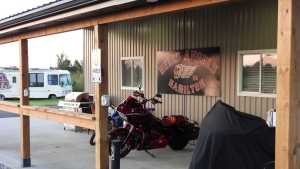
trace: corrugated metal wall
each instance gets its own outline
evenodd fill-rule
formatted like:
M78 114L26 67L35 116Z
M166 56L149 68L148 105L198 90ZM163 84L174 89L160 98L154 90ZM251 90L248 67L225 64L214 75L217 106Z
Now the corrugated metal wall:
M265 119L267 111L271 108L275 108L275 99L270 98L252 97L237 97L237 54L239 50L277 49L277 0L251 0L237 3L211 7L176 13L167 14L136 20L114 23L109 25L109 91L112 103L118 104L133 92L126 90L121 90L120 73L120 57L144 56L145 60L146 80L145 90L144 92L146 97L153 96L157 90L157 76L156 51L165 50L173 50L210 47L220 46L221 64L221 97L191 96L164 94L162 100L164 104L156 106L156 115L160 117L165 115L174 114L185 114L191 119L201 122L203 118L215 103L219 99L241 111L259 116ZM94 88L87 83L85 89L89 91ZM86 35L90 35L88 30ZM92 80L84 80L87 82Z
M84 29L83 33L84 35L84 39L83 37L84 43L84 51L83 49L84 57L84 65L83 69L84 79L84 90L85 92L94 93L94 86L92 82L91 62L91 55L92 51L94 48L94 29L92 28L86 28L88 29Z

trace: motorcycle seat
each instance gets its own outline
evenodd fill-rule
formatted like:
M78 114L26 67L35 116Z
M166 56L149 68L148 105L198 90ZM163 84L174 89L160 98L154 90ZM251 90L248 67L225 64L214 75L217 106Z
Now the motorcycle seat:
M177 122L177 117L173 115L171 115L161 120L162 125L168 127L175 125Z

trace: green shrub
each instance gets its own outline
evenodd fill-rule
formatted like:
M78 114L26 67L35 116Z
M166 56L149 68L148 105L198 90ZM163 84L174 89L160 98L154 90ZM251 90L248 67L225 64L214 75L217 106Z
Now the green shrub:
M74 84L73 87L73 92L83 92L84 88L83 75L83 73L82 73L78 71L74 73L72 72L71 71L71 76L73 83L73 85L75 81L75 86Z

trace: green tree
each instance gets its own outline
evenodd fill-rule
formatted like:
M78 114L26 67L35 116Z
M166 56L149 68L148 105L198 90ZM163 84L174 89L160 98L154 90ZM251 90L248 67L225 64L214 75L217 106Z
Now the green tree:
M67 55L63 52L59 55L60 54L56 54L57 60L57 69L69 70L70 72L72 65L70 60L69 60Z
M73 64L71 62L66 54L62 52L61 54L56 54L57 60L57 67L55 68L56 67L50 69L59 69L71 71L70 72L73 83L74 81L75 83L73 86L73 91L76 92L83 92L84 89L83 88L84 84L83 79L83 66L82 61L80 62L77 60L75 60Z
M83 71L83 67L81 63L77 60L75 60L71 68L72 73L73 72L77 72L78 71L82 73Z

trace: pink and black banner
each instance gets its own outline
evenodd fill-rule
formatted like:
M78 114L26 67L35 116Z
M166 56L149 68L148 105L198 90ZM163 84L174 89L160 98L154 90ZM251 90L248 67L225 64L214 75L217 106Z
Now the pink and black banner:
M209 47L211 48L187 49L183 50L167 51L158 51L157 54L158 78L158 93L173 94L195 95L210 96L220 96L220 47Z
M0 90L6 90L11 88L11 87L7 78L6 74L2 73L0 73Z

